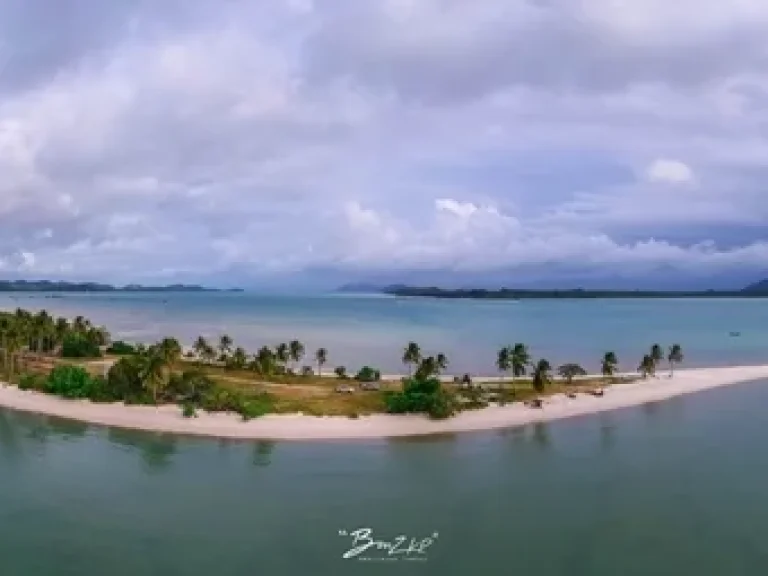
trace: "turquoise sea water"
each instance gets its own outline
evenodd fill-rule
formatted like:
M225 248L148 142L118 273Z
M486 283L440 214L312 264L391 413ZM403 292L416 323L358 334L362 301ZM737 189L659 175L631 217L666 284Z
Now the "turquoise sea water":
M245 576L389 574L572 576L759 576L768 568L768 461L766 417L768 382L745 384L608 413L499 432L392 441L329 443L221 442L112 430L0 410L0 573L4 576ZM341 559L350 542L338 531L372 527L375 538L438 536L421 561L381 561L381 554L368 553L369 560Z
M267 296L248 293L184 293L176 294L113 294L67 295L56 299L39 294L0 294L0 308L45 308L55 313L71 315L82 314L108 326L116 337L149 341L171 334L190 344L199 333L214 338L225 332L249 350L295 338L302 340L310 351L322 346L329 348L331 364L343 364L352 369L368 362L386 371L402 371L401 350L409 340L418 341L427 352L443 352L449 356L452 371L493 373L496 350L501 346L521 341L527 343L536 357L548 357L554 364L573 360L595 369L602 354L609 349L617 352L625 370L634 370L642 354L656 341L665 346L679 342L685 349L687 366L767 362L768 358L768 300L753 299L623 300L455 301L343 295L293 296ZM740 337L730 337L732 331L741 333Z

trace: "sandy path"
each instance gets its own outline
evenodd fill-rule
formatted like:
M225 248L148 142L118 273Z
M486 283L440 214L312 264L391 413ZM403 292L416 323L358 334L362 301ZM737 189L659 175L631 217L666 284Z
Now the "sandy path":
M394 437L495 429L523 425L534 422L547 421L621 408L741 382L768 378L768 365L680 370L670 379L666 374L657 378L609 387L602 398L579 394L575 399L559 395L546 398L543 408L533 409L517 403L505 406L464 412L448 420L434 421L418 415L374 415L354 419L343 417L318 417L298 415L270 415L244 423L238 415L201 412L197 418L184 419L178 407L126 406L122 404L95 404L85 401L72 401L34 392L20 390L12 386L0 386L0 406L112 426L162 432L242 439L317 440Z

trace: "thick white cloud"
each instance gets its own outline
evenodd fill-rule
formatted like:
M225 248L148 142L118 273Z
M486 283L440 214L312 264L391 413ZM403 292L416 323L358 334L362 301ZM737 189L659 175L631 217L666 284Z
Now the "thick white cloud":
M761 236L733 239L727 230L766 222L768 203L763 187L768 168L768 85L762 72L768 61L768 6L765 2L567 0L288 1L277 3L191 1L101 3L95 8L83 0L35 3L7 0L9 16L0 25L0 63L0 267L7 273L131 280L222 277L234 269L255 276L317 267L369 269L426 268L489 269L531 264L566 265L577 263L641 270L652 263L686 267L764 266L768 260ZM54 6L70 15L66 26L55 26ZM42 25L52 30L45 43L32 41ZM695 239L676 240L688 228Z

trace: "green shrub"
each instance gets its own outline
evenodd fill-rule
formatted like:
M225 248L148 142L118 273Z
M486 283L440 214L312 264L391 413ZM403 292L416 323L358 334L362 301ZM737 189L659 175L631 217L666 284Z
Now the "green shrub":
M100 349L97 343L81 334L74 333L66 335L62 343L62 357L67 358L98 358L102 356Z
M175 374L171 375L168 384L164 390L166 398L174 400L181 400L197 404L201 403L204 395L215 388L215 382L203 372L195 369L184 371L181 375Z
M301 375L304 377L312 377L314 374L314 370L309 366L303 366L301 370Z
M62 365L54 368L48 376L45 389L46 392L58 395L67 398L90 398L93 394L95 390L94 379L86 370L78 366Z
M136 353L136 347L131 344L127 343L123 341L115 341L107 348L106 353L114 355L131 355Z
M141 374L141 367L139 359L131 356L122 358L112 365L108 371L105 386L105 394L115 400L123 400L129 403L145 403L142 401L136 401L145 394Z
M18 388L22 390L26 390L45 391L47 384L47 376L41 374L28 373L20 375L18 383Z
M201 396L200 405L204 410L211 412L239 412L242 405L243 399L241 394L216 386Z
M376 382L380 380L380 371L374 369L369 366L363 366L355 376L355 380L362 382Z
M93 402L102 402L107 403L122 400L122 398L114 394L109 385L107 378L99 375L99 376L92 377L92 386L91 393L89 397Z
M197 416L196 411L195 405L186 401L182 406L182 413L183 417L188 418L192 418Z
M385 404L389 413L425 413L436 419L449 417L456 412L456 403L453 395L442 389L439 380L435 378L411 378L404 381L403 392L389 392L385 394Z

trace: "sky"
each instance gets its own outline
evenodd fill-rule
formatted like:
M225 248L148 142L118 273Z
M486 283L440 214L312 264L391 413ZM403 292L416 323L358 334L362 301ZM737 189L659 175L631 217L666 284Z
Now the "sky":
M466 284L494 281L505 285L596 283L640 284L736 282L768 276L768 1L750 0L277 0L270 2L234 0L0 0L0 277L106 280L110 282L327 285L350 280L415 278Z

